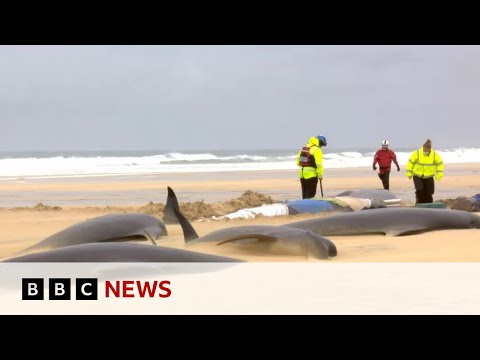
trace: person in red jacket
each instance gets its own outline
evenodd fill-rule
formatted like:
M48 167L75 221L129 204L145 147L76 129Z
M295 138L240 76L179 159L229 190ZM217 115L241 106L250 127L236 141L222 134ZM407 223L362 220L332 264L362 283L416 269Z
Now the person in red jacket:
M379 166L379 170L378 175L382 182L384 189L389 190L389 179L391 167L391 162L393 161L397 167L397 171L400 171L400 167L397 160L395 152L389 149L389 140L382 140L382 148L377 151L374 156L373 165L373 170L377 170L377 162Z

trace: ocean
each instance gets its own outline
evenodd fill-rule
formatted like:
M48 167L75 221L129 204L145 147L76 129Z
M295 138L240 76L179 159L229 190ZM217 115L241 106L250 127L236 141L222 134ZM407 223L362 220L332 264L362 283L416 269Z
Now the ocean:
M297 169L295 158L298 149L288 149L284 150L230 150L190 151L74 151L54 152L0 152L0 180L65 178L74 177L88 177L171 173L272 170L290 170ZM373 156L377 148L352 150L348 149L331 149L323 147L325 168L342 168L371 167L373 160ZM441 155L445 163L471 163L480 161L480 148L458 148L456 149L436 149ZM401 167L404 168L413 149L394 149Z

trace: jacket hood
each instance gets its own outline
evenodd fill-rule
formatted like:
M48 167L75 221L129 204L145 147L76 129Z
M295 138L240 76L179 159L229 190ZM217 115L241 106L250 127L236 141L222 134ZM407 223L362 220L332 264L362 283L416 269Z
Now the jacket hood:
M319 147L320 146L319 141L317 137L311 137L309 140L309 145L315 145Z

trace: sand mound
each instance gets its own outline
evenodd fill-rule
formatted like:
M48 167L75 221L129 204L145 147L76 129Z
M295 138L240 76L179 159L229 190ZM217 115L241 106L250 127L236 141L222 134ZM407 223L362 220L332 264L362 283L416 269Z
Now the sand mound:
M259 207L263 205L267 205L277 203L273 198L267 195L250 190L248 190L239 197L224 202L210 203L202 201L190 202L179 202L180 209L185 216L191 221L215 217L220 217L237 211L243 209ZM87 207L87 209L98 211L100 213L146 213L163 219L165 203L155 203L151 201L143 206L107 206L103 207L99 206ZM15 207L10 209L14 211L23 211L27 210L40 211L60 211L65 210L61 207L57 206L50 206L39 203L33 207ZM400 207L411 207L416 206L414 202L401 200ZM439 200L446 203L448 208L451 208L456 199L443 199Z
M189 202L179 202L179 206L182 213L190 220L194 220L216 216L221 216L246 208L257 207L266 204L273 204L275 201L269 196L249 190L248 190L240 196L240 197L219 203L207 203L203 201ZM165 206L163 203L156 203L150 202L145 206L138 208L137 212L147 213L162 218Z
M190 220L194 220L216 216L222 216L237 211L241 209L261 206L265 204L273 204L275 201L269 196L249 190L248 190L239 197L220 203L207 203L203 201L191 202L183 202L179 203L180 209L185 216ZM162 218L165 207L165 203L155 203L151 201L143 206L112 206L100 207L96 206L90 207L86 209L97 211L103 213L145 213ZM30 210L39 211L59 211L64 209L58 206L48 206L40 203L33 207L17 207L10 209L14 211Z
M273 204L275 201L269 196L249 190L247 191L237 198L220 203L205 203L204 201L190 202L183 202L179 203L180 209L185 216L190 220L195 220L205 218L209 218L213 216L221 216L240 210L240 209L256 207L266 204Z
M36 211L61 211L62 209L61 207L57 206L51 206L45 205L42 203L38 203L38 204L31 208L27 207L15 207L11 209L16 211L30 209Z

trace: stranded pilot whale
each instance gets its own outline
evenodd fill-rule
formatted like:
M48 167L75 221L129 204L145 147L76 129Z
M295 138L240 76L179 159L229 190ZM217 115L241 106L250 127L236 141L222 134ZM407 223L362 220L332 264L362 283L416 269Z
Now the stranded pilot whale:
M116 279L129 279L133 276L139 278L155 278L159 275L186 274L219 271L245 261L229 257L215 255L180 249L141 243L122 243L109 242L105 243L90 243L75 245L3 259L0 263L9 263L0 267L2 279L0 283L0 288L18 288L18 279L25 277L70 277L75 273L79 277L93 277L107 280ZM27 267L14 265L27 262ZM68 266L63 265L70 262Z
M322 236L376 234L381 234L397 236L416 234L430 231L450 229L480 229L480 216L465 211L448 209L410 208L382 208L378 209L371 209L350 213L341 213L325 217L305 220L291 223L284 225L285 226L308 230Z
M46 250L87 243L108 242L143 241L150 240L153 244L161 236L167 236L168 232L163 222L152 215L140 213L129 213L125 214L113 214L105 215L86 220L68 227L50 236L36 244L21 251L20 254L24 254Z
M3 260L2 262L106 262L149 262L153 263L160 262L243 262L242 260L221 256L168 247L137 243L117 243L107 242L105 243L90 243L75 245L28 254L14 257Z
M178 209L173 209L176 215L184 233L185 242L187 246L205 242L212 242L218 245L234 242L245 244L245 247L251 246L253 250L265 250L270 253L296 255L304 256L307 258L326 259L337 255L337 250L335 244L329 240L308 230L298 229L279 226L259 225L243 226L239 226L216 230L204 236L199 237L192 225Z

